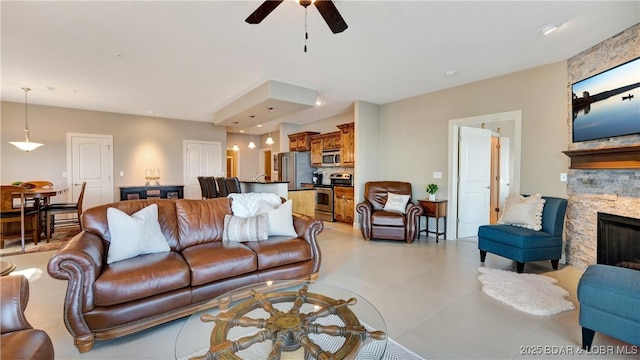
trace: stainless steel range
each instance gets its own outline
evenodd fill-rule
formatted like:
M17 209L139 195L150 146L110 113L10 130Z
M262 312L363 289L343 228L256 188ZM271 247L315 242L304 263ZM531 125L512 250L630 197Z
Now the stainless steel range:
M333 222L334 220L334 200L333 187L336 185L352 185L352 174L344 173L333 173L329 175L330 184L317 185L313 186L316 191L316 200L315 217L322 220Z

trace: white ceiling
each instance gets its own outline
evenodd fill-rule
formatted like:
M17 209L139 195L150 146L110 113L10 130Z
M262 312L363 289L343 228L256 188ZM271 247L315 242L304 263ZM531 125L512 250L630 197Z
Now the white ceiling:
M309 52L303 53L305 9L291 0L285 1L260 24L250 25L243 21L262 1L129 1L35 2L2 0L1 5L1 40L2 100L24 102L23 86L31 87L29 103L121 113L230 124L214 118L213 114L265 82L272 80L316 90L322 105L281 117L278 121L306 123L349 111L355 99L381 104L566 59L640 22L640 1L369 1L337 0L336 6L350 27L342 33L333 35L314 6L308 12ZM544 37L536 30L547 22L562 25L556 32ZM263 114L256 114L256 123L264 123L268 117L266 108ZM448 70L456 70L456 76L445 76Z

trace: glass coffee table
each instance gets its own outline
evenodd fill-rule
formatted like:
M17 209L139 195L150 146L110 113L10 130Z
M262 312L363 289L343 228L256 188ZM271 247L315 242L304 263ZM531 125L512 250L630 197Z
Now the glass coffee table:
M175 342L175 358L180 360L195 359L269 359L276 358L284 360L293 359L381 359L385 352L387 343L386 328L383 318L372 304L354 292L339 287L307 282L276 281L255 284L235 289L213 299L204 305L184 322Z

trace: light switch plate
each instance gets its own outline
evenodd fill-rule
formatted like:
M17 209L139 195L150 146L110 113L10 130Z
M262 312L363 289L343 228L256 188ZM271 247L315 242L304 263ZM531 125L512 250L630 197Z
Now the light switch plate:
M433 172L433 178L436 179L441 179L442 177L442 172Z
M122 178L124 175L124 171L120 171L119 174Z
M560 181L563 182L567 182L567 173L560 173Z

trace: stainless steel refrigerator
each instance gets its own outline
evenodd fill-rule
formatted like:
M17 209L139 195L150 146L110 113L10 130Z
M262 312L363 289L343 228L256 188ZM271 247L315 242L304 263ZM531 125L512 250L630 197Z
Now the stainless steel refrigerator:
M289 181L288 189L293 189L300 188L302 183L312 183L312 172L315 170L311 167L310 158L310 152L287 152L283 153L278 153L277 164L279 170L278 181Z

